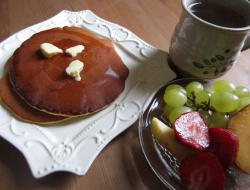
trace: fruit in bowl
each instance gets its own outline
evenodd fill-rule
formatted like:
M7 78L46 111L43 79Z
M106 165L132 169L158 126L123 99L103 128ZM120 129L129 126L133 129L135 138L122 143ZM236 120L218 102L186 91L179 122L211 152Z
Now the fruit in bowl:
M238 136L239 140L239 150L236 159L236 164L240 169L249 174L250 174L250 150L249 146L250 138L250 106L247 106L242 110L234 115L230 120L229 124L228 125L228 129Z
M191 82L184 86L177 84L172 84L166 87L163 97L164 104L163 113L163 117L159 118L153 117L151 124L151 131L153 136L159 144L168 150L180 162L179 169L179 175L183 186L187 189L224 189L226 184L226 176L228 171L235 164L246 173L250 173L250 162L248 158L250 151L247 146L249 143L248 137L250 132L246 124L250 122L250 106L246 106L250 103L250 94L247 88L242 86L236 87L229 81L221 80L214 83L211 88L205 88L201 82L197 81Z
M191 155L195 153L196 151L188 147L182 145L175 137L174 129L168 126L158 119L154 117L152 120L151 125L151 131L152 133L157 139L160 144L165 147L179 160L183 159L184 158L188 155Z

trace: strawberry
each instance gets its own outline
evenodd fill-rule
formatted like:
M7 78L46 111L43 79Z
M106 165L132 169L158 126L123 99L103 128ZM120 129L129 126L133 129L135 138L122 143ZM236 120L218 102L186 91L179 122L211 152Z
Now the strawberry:
M183 144L187 146L196 150L205 150L209 145L209 139L208 128L204 122L202 118L198 112L190 112L182 114L179 118L177 118L174 124L175 135L178 140Z
M225 175L224 170L222 166L218 160L216 156L211 153L207 152L202 152L204 153L200 153L184 158L180 163L179 171L182 184L186 190L222 190L224 189L225 181Z
M232 165L234 164L237 154L239 146L239 140L237 136L233 133L227 129L221 128L211 128L209 129L210 143L209 150L215 154L218 158L225 169L226 169Z

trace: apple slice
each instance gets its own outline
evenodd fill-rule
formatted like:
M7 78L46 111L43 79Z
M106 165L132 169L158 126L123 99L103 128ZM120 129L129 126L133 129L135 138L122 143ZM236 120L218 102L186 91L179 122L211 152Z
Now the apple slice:
M176 158L176 159L181 160L186 157L195 153L197 152L183 145L179 142L178 141L175 136L174 130L165 124L155 117L153 117L151 123L151 131L153 135L162 146L170 151Z
M249 146L250 142L250 106L248 106L239 112L231 118L229 122L228 129L238 136L239 140L239 149L237 154L235 163L240 169L249 174L250 174L250 150Z

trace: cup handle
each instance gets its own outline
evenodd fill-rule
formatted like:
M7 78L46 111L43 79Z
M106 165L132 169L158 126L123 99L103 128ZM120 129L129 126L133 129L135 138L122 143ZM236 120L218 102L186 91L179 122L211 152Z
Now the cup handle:
M241 51L242 51L246 50L250 48L250 32L248 32L248 35L244 43L243 47Z

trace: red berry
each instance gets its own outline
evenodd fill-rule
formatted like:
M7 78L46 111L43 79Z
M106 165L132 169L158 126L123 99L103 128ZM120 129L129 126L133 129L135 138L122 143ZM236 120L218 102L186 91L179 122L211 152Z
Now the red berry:
M232 165L234 164L237 154L239 146L239 140L237 136L235 134L228 130L223 128L211 128L209 129L210 143L209 150L215 154L218 158L225 169L226 169Z
M202 152L204 153L200 153L187 157L180 162L179 172L180 174L181 181L186 190L224 190L225 180L225 175L224 170L222 166L218 160L216 156L211 153L207 152Z
M209 139L208 128L204 122L202 118L198 112L187 112L189 113L185 113L182 115L177 119L176 120L174 124L175 135L178 140L183 144L187 146L196 150L205 150L209 145Z

